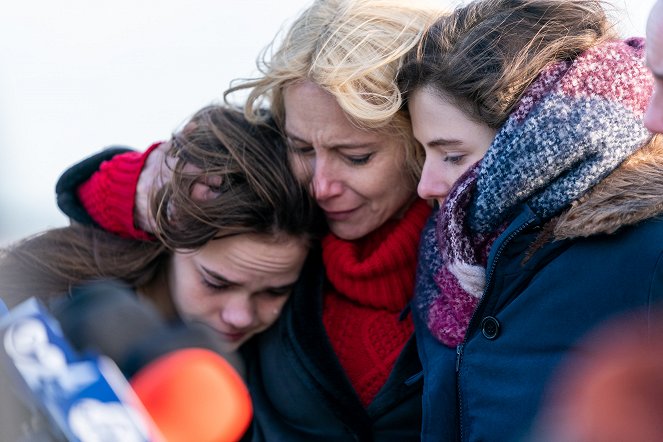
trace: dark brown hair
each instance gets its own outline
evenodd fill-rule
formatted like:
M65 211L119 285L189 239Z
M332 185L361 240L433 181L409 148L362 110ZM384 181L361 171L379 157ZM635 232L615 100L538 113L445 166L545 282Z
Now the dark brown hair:
M262 123L249 123L241 110L212 105L197 112L185 128L173 136L170 154L177 158L172 180L153 201L153 210L157 219L157 233L164 244L172 248L198 248L211 239L246 233L274 235L280 233L301 236L320 233L322 223L319 211L303 186L296 179L290 169L285 141L271 117ZM192 185L201 182L216 182L217 196L212 199L193 201L191 195Z
M122 238L90 226L75 225L46 231L18 242L0 252L0 296L10 307L32 295L43 299L68 292L73 285L89 280L112 278L122 280L134 288L149 284L163 269L173 249L196 249L216 238L245 233L297 236L307 240L320 233L324 223L318 210L304 188L299 184L290 171L284 141L271 122L258 125L247 122L241 111L223 106L209 106L196 113L184 130L173 135L171 153L176 156L172 180L152 196L153 213L157 214L157 241L141 241ZM191 197L191 189L194 184L211 176L221 178L216 197L200 201Z
M497 129L504 123L526 89L546 66L557 61L573 59L586 50L604 40L616 37L601 0L476 0L439 19L427 32L417 47L408 54L399 75L399 84L406 97L418 89L426 87L462 109L471 118Z

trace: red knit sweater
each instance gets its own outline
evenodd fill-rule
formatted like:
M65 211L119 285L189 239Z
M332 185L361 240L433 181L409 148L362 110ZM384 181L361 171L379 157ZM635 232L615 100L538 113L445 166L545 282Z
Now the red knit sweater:
M323 258L329 283L324 298L323 321L333 348L365 407L369 404L386 381L404 345L414 331L410 316L400 322L399 316L413 295L417 253L420 233L432 209L423 201L417 200L401 220L387 222L374 232L358 241L343 241L330 234L323 239ZM118 155L103 163L98 171L78 189L78 196L85 209L102 228L123 236L144 240L153 239L151 235L134 226L134 200L139 175L149 153L161 143L155 143L144 153L132 152Z
M99 170L92 175L86 182L79 186L77 193L79 199L86 211L103 229L121 236L137 239L146 240L154 239L150 234L135 227L134 222L134 212L136 188L141 171L148 156L161 142L153 143L145 152L129 152L117 155L101 164Z
M369 405L387 379L404 345L413 333L413 323L409 315L403 320L399 320L400 315L413 295L419 237L431 209L424 201L418 199L400 220L388 222L368 236L356 241L344 241L329 233L323 240L323 259L330 286L326 289L323 313L323 321L332 345L348 377L364 406Z

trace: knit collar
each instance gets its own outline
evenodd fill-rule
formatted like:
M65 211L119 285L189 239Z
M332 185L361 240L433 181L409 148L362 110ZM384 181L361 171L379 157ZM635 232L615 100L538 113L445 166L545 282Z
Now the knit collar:
M604 178L630 155L643 145L651 135L641 122L652 92L653 81L644 63L644 42L641 38L624 41L612 41L590 49L572 61L559 62L546 69L529 88L505 124L499 131L482 161L476 185L476 193L470 209L470 226L474 231L489 232L506 221L524 201L541 219L546 220L558 214Z
M401 219L388 221L375 231L360 239L352 241L343 240L330 233L322 240L323 260L328 280L337 292L356 303L370 308L385 309L395 312L401 311L410 300L413 294L417 252L421 231L432 210L424 200L416 200Z

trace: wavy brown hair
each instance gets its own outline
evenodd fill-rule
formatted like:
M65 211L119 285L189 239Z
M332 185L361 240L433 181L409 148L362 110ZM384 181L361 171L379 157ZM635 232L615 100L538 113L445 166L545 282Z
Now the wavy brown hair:
M241 111L223 106L209 106L196 113L184 130L173 135L171 154L176 156L172 180L152 196L152 206L157 216L156 241L142 241L123 238L91 226L77 225L49 230L18 242L0 251L0 296L10 307L31 296L44 299L68 292L72 286L89 280L113 278L121 280L133 287L148 285L164 268L174 249L196 249L217 238L246 233L263 234L272 236L289 235L309 240L320 233L324 223L319 211L304 189L290 172L285 144L269 117L264 124L257 125L248 122ZM220 185L212 199L199 200L192 198L191 191L194 184L211 176L220 178Z
M422 40L407 56L399 75L399 84L406 97L419 89L426 87L465 111L468 116L493 128L501 127L527 88L545 67L557 61L572 60L587 49L608 39L618 37L607 14L607 4L599 0L476 0L455 10L452 14L441 18L428 30Z
M172 137L170 155L177 158L170 185L163 188L152 200L157 223L157 235L169 248L186 249L198 248L211 239L247 233L274 235L281 233L296 236L319 235L324 225L318 210L304 187L296 180L289 167L287 147L273 119L263 111L263 122L253 124L247 121L241 110L217 106L202 109L193 116L189 125ZM200 182L214 183L215 198L193 201L191 195L193 186Z

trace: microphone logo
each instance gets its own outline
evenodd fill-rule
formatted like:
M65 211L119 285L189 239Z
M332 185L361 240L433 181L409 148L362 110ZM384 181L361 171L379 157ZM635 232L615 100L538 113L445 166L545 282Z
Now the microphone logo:
M79 356L68 343L61 331L59 325L35 299L30 299L14 309L0 319L0 330L5 329L2 341L5 354L9 357L8 361L25 383L36 400L44 409L46 415L69 441L92 442L120 441L135 442L150 441L149 427L138 410L139 399L132 397L131 388L111 359L101 356Z
M4 336L4 349L13 362L15 366L31 389L42 389L52 395L67 395L95 381L95 375L85 363L68 363L67 356L63 351L62 347L54 344L55 336L49 337L47 328L43 322L35 318L28 318L18 320L9 326Z

